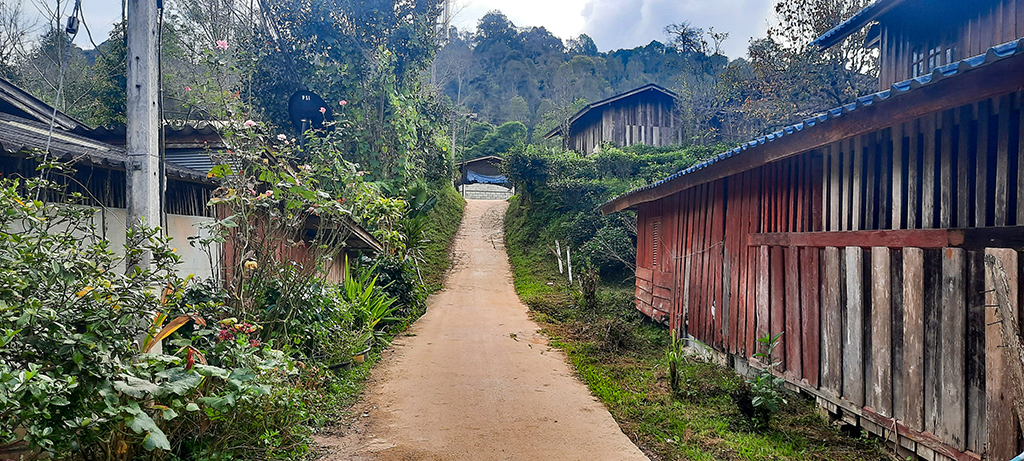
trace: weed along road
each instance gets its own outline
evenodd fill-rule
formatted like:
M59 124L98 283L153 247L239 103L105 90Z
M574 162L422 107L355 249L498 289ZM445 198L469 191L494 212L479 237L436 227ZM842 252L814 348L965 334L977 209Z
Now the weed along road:
M362 402L356 405L357 421L338 438L323 437L317 441L329 451L329 460L647 460L646 456L623 434L607 410L574 375L562 352L551 349L515 293L503 244L502 223L507 201L470 201L456 240L453 267L444 290L430 298L427 313L399 338L374 372Z

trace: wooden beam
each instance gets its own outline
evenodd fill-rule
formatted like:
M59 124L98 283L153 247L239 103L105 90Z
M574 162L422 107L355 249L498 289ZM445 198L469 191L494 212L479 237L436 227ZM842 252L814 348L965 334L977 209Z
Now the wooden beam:
M1007 226L996 228L930 229L879 230L865 231L768 233L749 234L747 246L759 246L763 245L776 246L817 247L885 247L895 249L909 247L936 249L949 247L971 249L981 249L995 247L1024 249L1024 226Z
M903 253L903 373L902 379L904 402L903 414L905 423L912 429L923 432L924 424L924 313L924 251L919 248L904 248Z
M843 331L843 358L842 363L843 387L842 396L858 407L864 406L865 400L864 346L864 291L863 287L864 279L863 249L858 247L848 247L844 249L846 268L846 307Z
M601 207L603 213L608 214L661 198L700 184L726 177L817 148L911 120L931 113L1018 91L1024 74L1024 54L993 63L906 93L895 95L889 100L874 103L825 122L820 126L806 127L802 130L745 150L736 157L678 177L661 185L614 199Z
M1014 250L992 248L985 252L985 274L987 295L985 344L986 368L986 414L988 434L987 451L990 459L1009 459L1017 455L1016 444L1020 419L1015 412L1014 385L1020 383L1021 363L1009 346L1015 343L1019 346L1019 338L1006 339L1003 322L1009 319L1008 325L1011 329L1019 322L1018 289L1018 255Z

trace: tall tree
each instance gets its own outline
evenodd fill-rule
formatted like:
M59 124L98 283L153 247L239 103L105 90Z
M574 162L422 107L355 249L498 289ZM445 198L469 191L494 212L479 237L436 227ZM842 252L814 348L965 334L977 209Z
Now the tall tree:
M863 30L850 36L841 43L825 50L811 44L813 40L869 4L873 0L780 0L775 7L777 24L769 28L767 38L752 41L748 51L754 78L750 80L751 88L746 104L750 115L763 120L766 129L771 129L845 103L876 88L878 70L877 53L862 47L867 31Z

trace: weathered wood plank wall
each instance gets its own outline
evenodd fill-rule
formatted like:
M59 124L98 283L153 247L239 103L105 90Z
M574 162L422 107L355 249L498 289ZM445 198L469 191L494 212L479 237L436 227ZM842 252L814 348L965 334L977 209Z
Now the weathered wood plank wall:
M1020 428L1010 414L1001 373L1000 341L986 321L986 273L983 261L986 248L1004 245L1018 247L1024 227L1024 120L1021 116L1024 93L1015 93L932 114L692 188L638 207L638 308L714 348L745 358L755 353L756 337L783 332L783 346L775 350L786 380L817 396L829 409L847 413L852 420L888 438L898 432L901 445L928 459L1006 459L1020 452ZM948 238L946 228L988 228L987 237ZM1018 283L1021 258L1011 249L1005 256L1010 279ZM1018 305L1023 292L1014 285Z
M586 154L594 153L602 143L609 142L619 146L628 146L636 144L644 144L656 146L672 145L679 142L673 114L673 102L669 97L660 93L650 94L645 93L613 102L605 106L593 109L592 114L588 114L575 123L570 134L569 147L578 152Z
M949 49L953 61L985 53L989 47L1015 40L1024 35L1024 3L1020 0L975 1L975 5L964 7L968 19L958 19L955 27L922 27L918 24L889 23L886 19L882 21L880 46L880 68L879 83L882 90L888 89L892 84L914 77L912 67L914 52L926 53L930 50L923 45L940 50L941 61L934 66L945 64L945 50ZM971 2L962 2L966 5Z

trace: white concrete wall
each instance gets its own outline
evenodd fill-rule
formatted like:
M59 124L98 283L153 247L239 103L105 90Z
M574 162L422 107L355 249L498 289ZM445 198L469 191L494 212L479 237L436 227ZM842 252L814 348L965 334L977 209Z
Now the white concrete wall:
M188 237L198 235L205 237L209 236L209 231L198 226L199 224L212 222L215 218L193 216L177 215L167 215L167 234L170 238L170 245L183 260L176 271L181 278L194 273L196 279L204 279L212 277L215 269L220 267L221 250L219 243L212 249L213 261L212 265L209 257L198 244L195 248L189 244ZM120 208L108 208L97 211L93 218L93 222L98 232L98 237L108 240L113 251L118 252L123 249L126 241L126 209ZM88 237L81 234L80 238L84 239ZM15 226L14 232L21 230ZM123 264L118 270L124 270Z

